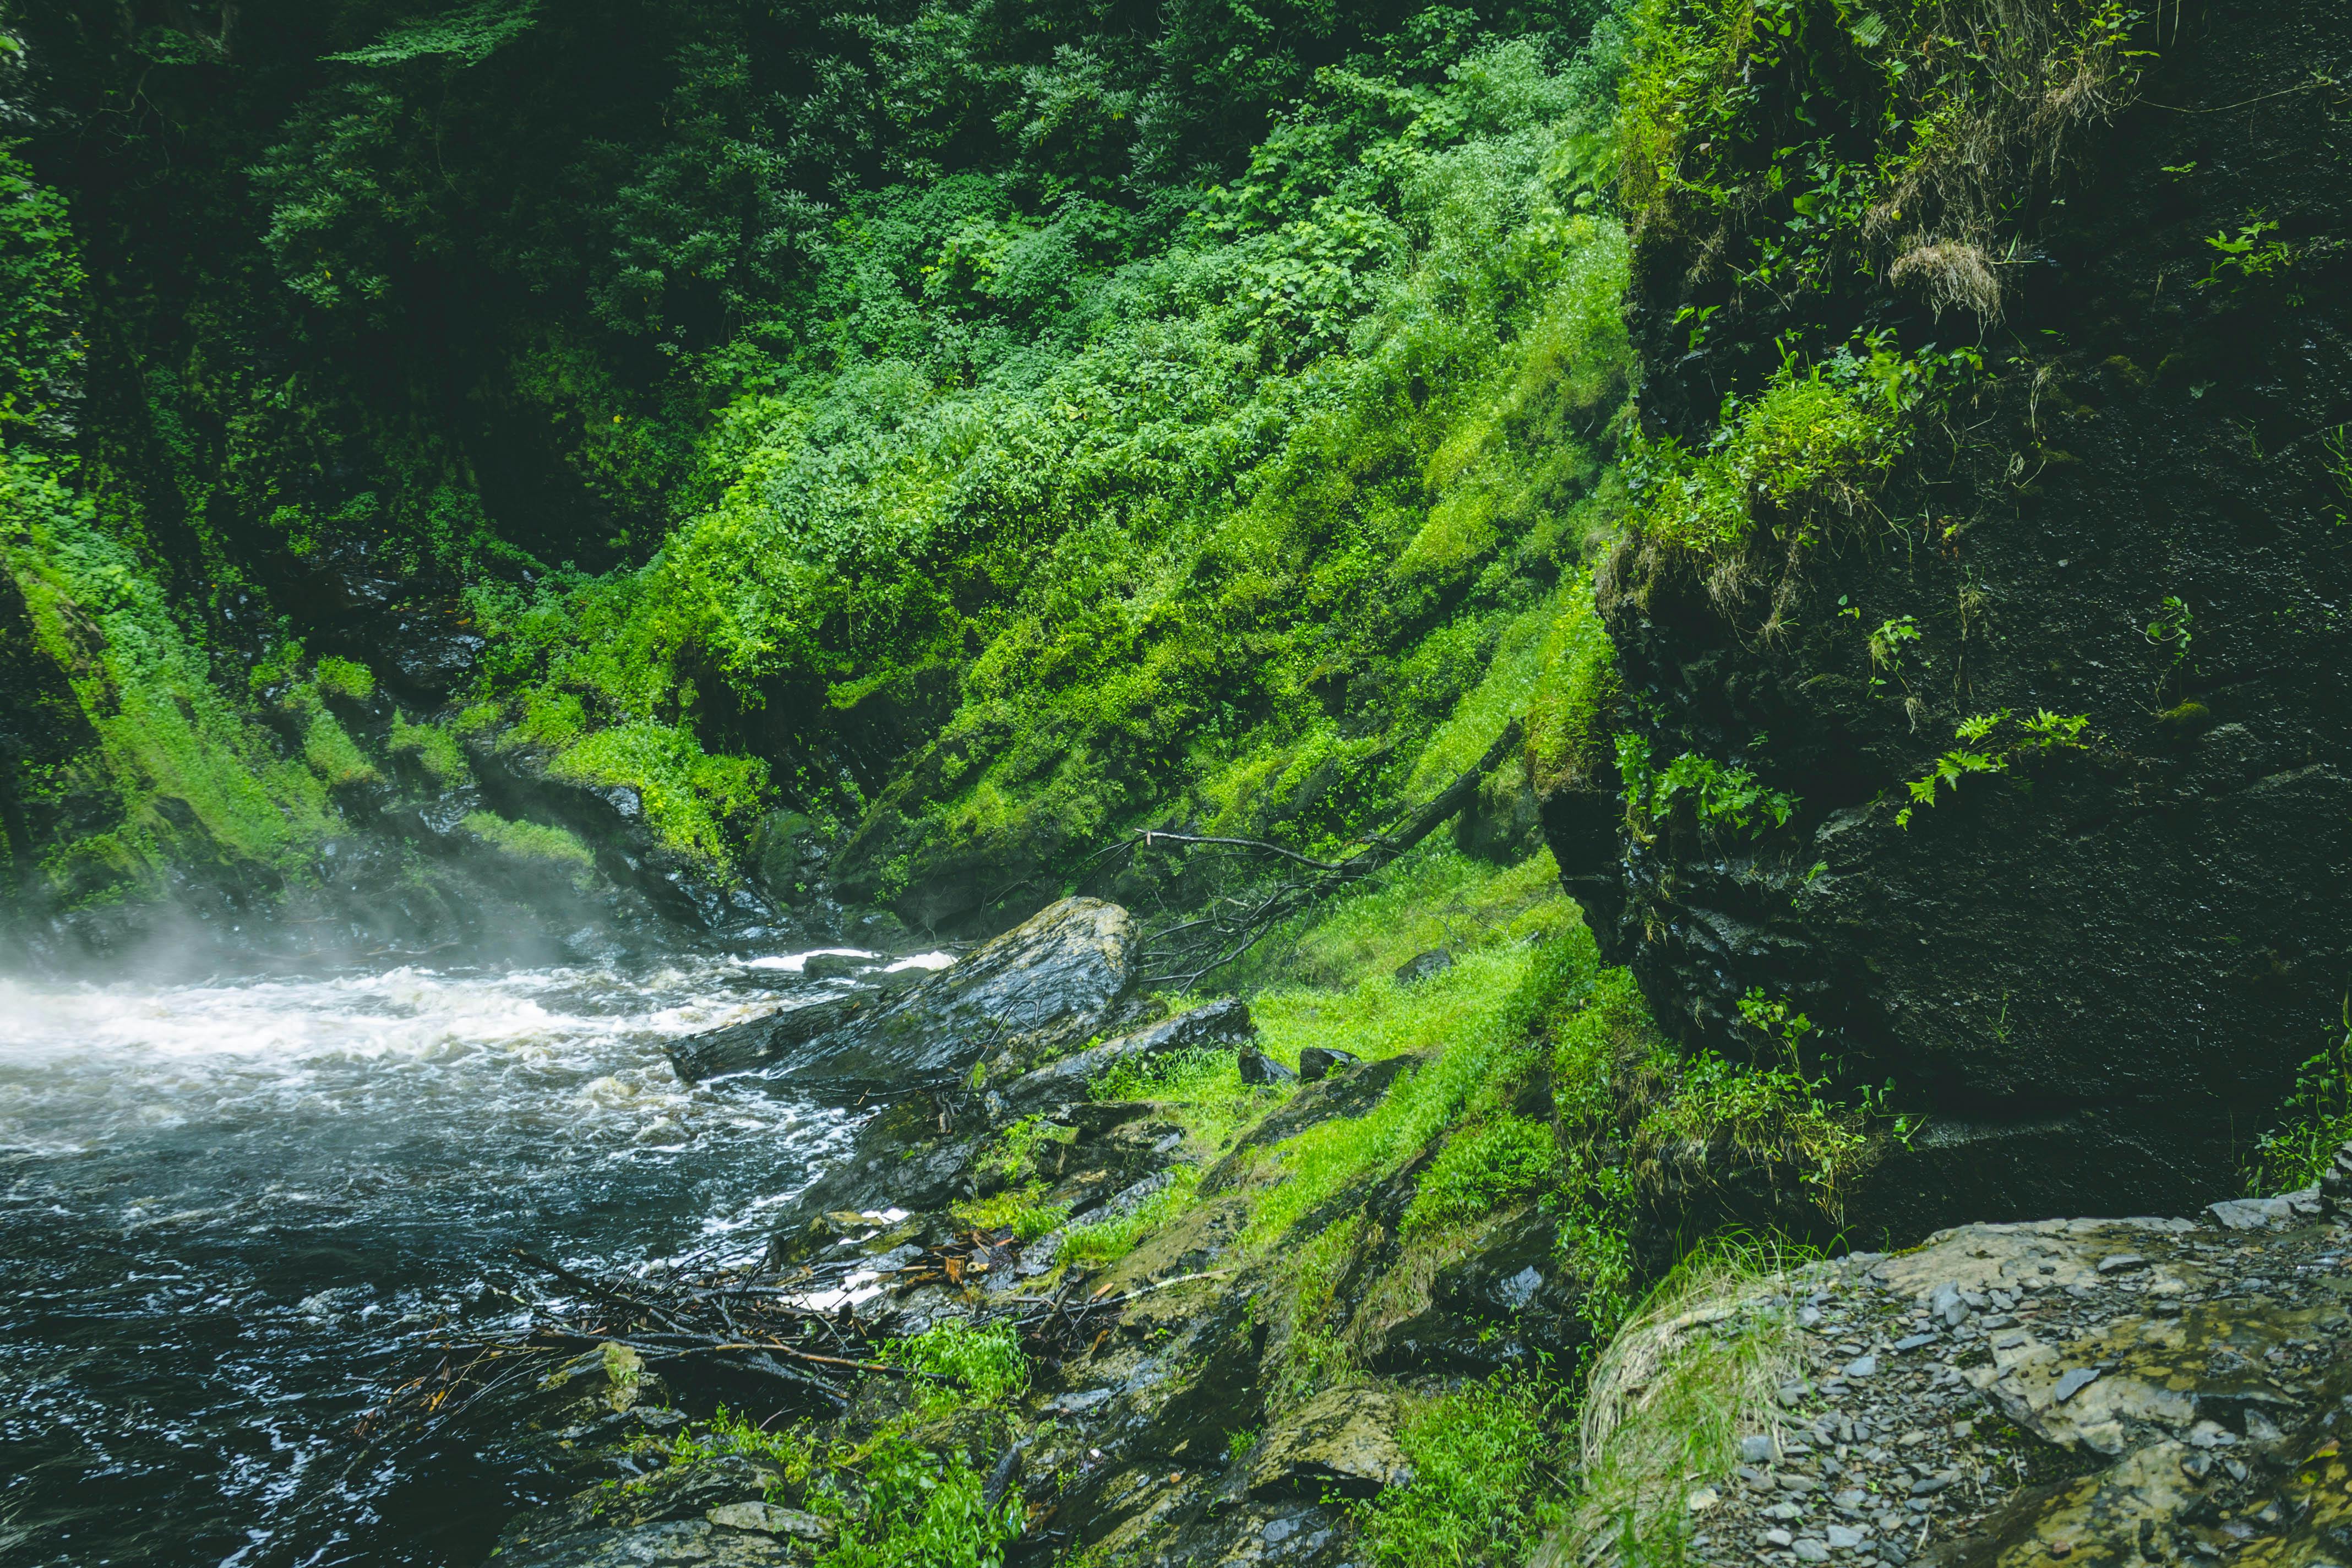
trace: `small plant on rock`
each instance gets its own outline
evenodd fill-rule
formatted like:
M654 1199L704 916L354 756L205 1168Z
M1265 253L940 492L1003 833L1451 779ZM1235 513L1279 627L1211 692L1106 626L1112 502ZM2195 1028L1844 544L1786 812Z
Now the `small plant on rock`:
M2248 1193L2260 1195L2303 1187L2317 1181L2329 1165L2337 1149L2352 1138L2352 994L2347 994L2342 1017L2342 1033L2300 1066L2294 1088L2282 1106L2283 1122L2260 1136L2246 1174Z

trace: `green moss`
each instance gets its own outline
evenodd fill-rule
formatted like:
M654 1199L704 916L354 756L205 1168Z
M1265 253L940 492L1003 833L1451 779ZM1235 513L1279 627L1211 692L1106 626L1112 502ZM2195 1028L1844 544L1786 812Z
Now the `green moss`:
M313 675L314 682L322 693L338 696L355 701L364 701L373 695L377 684L373 672L364 665L331 655L317 661Z
M451 730L434 723L411 723L403 712L395 709L386 743L388 750L395 753L415 753L430 777L446 785L459 785L471 782L471 771L462 746Z
M1061 1253L1062 1261L1088 1268L1104 1268L1127 1256L1145 1237L1185 1210L1192 1201L1192 1192L1201 1173L1196 1166L1171 1166L1171 1183L1146 1198L1128 1214L1094 1224L1073 1227L1066 1232Z
M1571 1450L1558 1390L1530 1380L1505 1377L1466 1385L1415 1405L1396 1435L1414 1476L1410 1485L1390 1489L1352 1508L1369 1561L1380 1568L1426 1568L1432 1564L1517 1565L1528 1561L1547 1531L1568 1514Z
M346 785L381 781L382 773L334 717L322 709L311 714L304 732L302 755L312 770L330 785Z
M954 1205L953 1214L960 1225L986 1230L1012 1232L1016 1240L1026 1243L1060 1227L1071 1213L1068 1205L1041 1202L1045 1183L1033 1181L982 1199L964 1201Z
M1865 504L1907 445L1906 416L1921 405L1939 384L1969 373L1979 362L1972 350L1906 360L1883 336L1843 346L1800 374L1792 358L1753 399L1727 398L1714 437L1706 447L1692 449L1671 437L1629 443L1626 480L1639 500L1632 523L1637 536L1658 549L1702 557L1733 557L1746 552L1759 526L1799 544L1815 542L1834 517L1851 517Z
M318 773L278 754L268 732L229 703L207 658L179 628L143 561L103 529L94 504L67 489L56 469L23 454L0 453L0 558L24 595L36 650L57 668L96 744L76 769L72 787L111 795L122 815L105 855L95 858L62 845L47 861L54 890L76 900L153 889L189 819L204 845L230 857L296 872L340 824Z
M593 871L594 853L578 837L563 827L524 821L511 821L484 811L467 814L459 826L484 843L517 858L541 861L569 868L581 874Z
M557 755L551 770L556 777L584 783L625 785L637 791L647 821L668 847L723 869L733 864L736 823L747 817L759 804L766 778L766 764L754 759L709 754L690 732L676 726L642 722L593 730L552 722L532 732L538 739L576 735ZM577 711L577 699L563 706L567 714Z

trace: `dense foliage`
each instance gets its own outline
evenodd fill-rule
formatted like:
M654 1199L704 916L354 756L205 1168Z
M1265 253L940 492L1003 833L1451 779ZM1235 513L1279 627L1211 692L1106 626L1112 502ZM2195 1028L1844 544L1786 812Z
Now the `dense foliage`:
M379 784L395 771L317 729L335 715L299 690L322 655L387 672L383 624L348 613L358 578L396 583L403 622L461 626L488 647L455 687L392 686L402 726L529 755L557 776L635 786L668 844L721 872L758 872L778 821L852 839L834 869L854 895L888 898L949 858L1048 871L1111 825L1171 811L1320 839L1348 837L1475 756L1544 671L1596 658L1576 577L1627 386L1622 228L1607 215L1619 31L1594 0L1528 7L1014 7L961 0L802 15L624 0L572 7L477 0L424 16L378 4L247 7L202 26L19 16L11 88L32 131L16 174L11 266L44 268L9 342L64 345L12 371L12 451L46 439L234 700L264 666L324 784ZM116 775L125 822L147 822L152 774Z

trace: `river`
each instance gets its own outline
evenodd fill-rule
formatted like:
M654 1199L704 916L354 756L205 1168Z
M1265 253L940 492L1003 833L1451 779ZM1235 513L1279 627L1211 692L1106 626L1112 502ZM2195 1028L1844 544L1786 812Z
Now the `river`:
M517 1245L571 1264L625 1268L678 1254L756 1248L770 1212L804 1186L854 1123L754 1076L687 1089L661 1057L660 1041L824 993L799 973L803 954L680 960L637 973L577 968L472 973L420 969L172 985L0 981L0 1565L446 1564L480 1563L503 1519L546 1487L479 1449L368 1450L347 1435L355 1418L419 1365L451 1321L492 1324L520 1310L500 1291L534 1289L509 1252Z

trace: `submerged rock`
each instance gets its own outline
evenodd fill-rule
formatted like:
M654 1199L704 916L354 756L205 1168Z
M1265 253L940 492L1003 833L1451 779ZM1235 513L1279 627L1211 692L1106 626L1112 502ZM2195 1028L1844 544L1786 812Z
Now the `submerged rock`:
M1095 899L1064 899L947 969L929 974L897 997L853 997L813 1005L676 1042L667 1050L679 1075L689 1082L756 1068L789 1071L796 1087L850 1096L871 1089L895 1093L955 1082L985 1060L993 1071L1016 1071L1096 1032L1134 984L1133 924L1125 909Z

